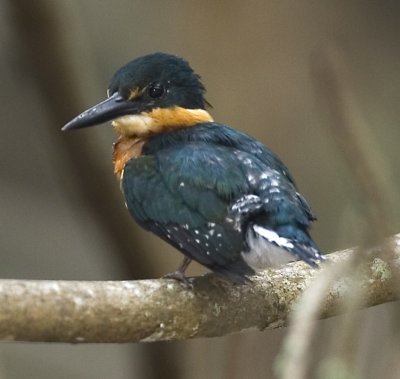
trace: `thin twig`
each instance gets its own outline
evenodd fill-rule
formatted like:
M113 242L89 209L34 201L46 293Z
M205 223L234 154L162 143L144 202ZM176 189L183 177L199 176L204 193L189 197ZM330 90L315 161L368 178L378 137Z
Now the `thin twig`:
M308 374L313 336L315 332L316 320L318 320L320 311L327 292L333 283L337 282L349 266L349 259L338 264L332 266L319 275L309 288L304 293L300 298L294 309L291 319L291 326L290 331L284 341L283 347L276 363L276 368L282 379L306 379Z
M312 337L322 304L321 300L327 288L339 277L351 272L348 283L349 291L348 296L342 298L342 307L348 316L344 318L341 326L333 337L336 341L336 356L346 355L342 363L348 367L353 363L354 352L353 345L358 329L354 327L356 320L356 310L363 306L366 288L359 285L359 276L365 275L362 271L363 265L369 259L368 254L362 254L365 246L372 243L383 243L382 248L379 253L381 257L390 256L391 248L385 245L384 238L388 233L388 206L393 198L393 187L384 160L375 149L368 131L367 125L358 109L353 95L348 72L344 63L343 55L339 49L331 48L322 53L312 62L313 79L321 99L325 102L334 122L329 123L331 134L334 138L339 152L347 162L355 184L358 188L362 205L359 209L368 228L361 228L362 239L360 253L354 254L352 259L345 265L332 267L321 276L301 298L292 319L292 327L287 337L278 363L282 378L303 379L307 377L310 362L309 357ZM398 289L397 274L391 284Z

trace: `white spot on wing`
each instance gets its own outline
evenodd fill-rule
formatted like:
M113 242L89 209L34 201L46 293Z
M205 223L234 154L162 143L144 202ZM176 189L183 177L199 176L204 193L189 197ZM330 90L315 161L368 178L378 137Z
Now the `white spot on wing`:
M270 242L276 243L277 245L285 248L289 248L289 249L294 247L293 243L291 242L287 239L283 237L281 237L275 232L271 230L262 227L258 225L254 225L253 228L256 233L265 238Z
M254 175L249 174L247 177L248 181L252 184L255 184L255 179Z
M268 179L270 176L270 174L266 172L264 172L260 175L259 179L262 180Z
M271 185L274 186L279 186L280 185L278 181L279 180L273 179L271 181Z

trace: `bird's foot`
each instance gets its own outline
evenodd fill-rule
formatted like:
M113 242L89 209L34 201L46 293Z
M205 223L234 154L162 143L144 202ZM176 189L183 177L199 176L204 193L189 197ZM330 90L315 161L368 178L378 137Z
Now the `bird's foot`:
M191 280L185 276L185 271L189 265L191 261L191 259L186 257L184 259L176 271L167 274L162 277L164 278L173 279L177 281L181 284L186 288L188 289L192 289L193 288L193 284Z
M183 271L177 270L176 271L169 273L165 274L163 277L163 278L168 279L173 279L177 281L183 286L188 289L193 289L193 286L192 279L185 276Z

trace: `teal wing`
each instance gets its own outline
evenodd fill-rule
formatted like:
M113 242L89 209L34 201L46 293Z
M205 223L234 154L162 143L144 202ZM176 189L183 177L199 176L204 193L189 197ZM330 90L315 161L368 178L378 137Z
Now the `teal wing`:
M228 214L230 205L234 199L250 190L246 176L235 156L225 148L199 143L194 144L190 143L161 150L152 155L144 156L129 161L124 170L122 185L128 209L136 220L145 228L153 232L174 246L190 258L195 260L207 267L236 281L244 281L246 275L252 274L253 270L244 262L241 253L247 248L241 231L236 229Z

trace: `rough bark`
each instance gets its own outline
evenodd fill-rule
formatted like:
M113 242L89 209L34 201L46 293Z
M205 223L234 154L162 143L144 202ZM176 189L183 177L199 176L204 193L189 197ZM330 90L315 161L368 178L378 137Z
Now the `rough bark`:
M284 326L294 302L316 275L323 275L327 267L315 270L300 261L278 269L268 270L255 277L250 285L233 285L210 274L193 279L193 289L186 289L172 279L106 282L0 280L0 340L63 342L132 342L169 340L221 336L251 328L263 329ZM366 263L359 283L364 290L364 306L368 307L398 299L393 277L400 265L400 234L392 239L393 256L386 262L380 257L372 258ZM346 278L342 278L330 286L321 309L320 318L325 318L339 313L338 301L345 296L347 291ZM351 249L329 255L328 266L347 259L355 252Z

